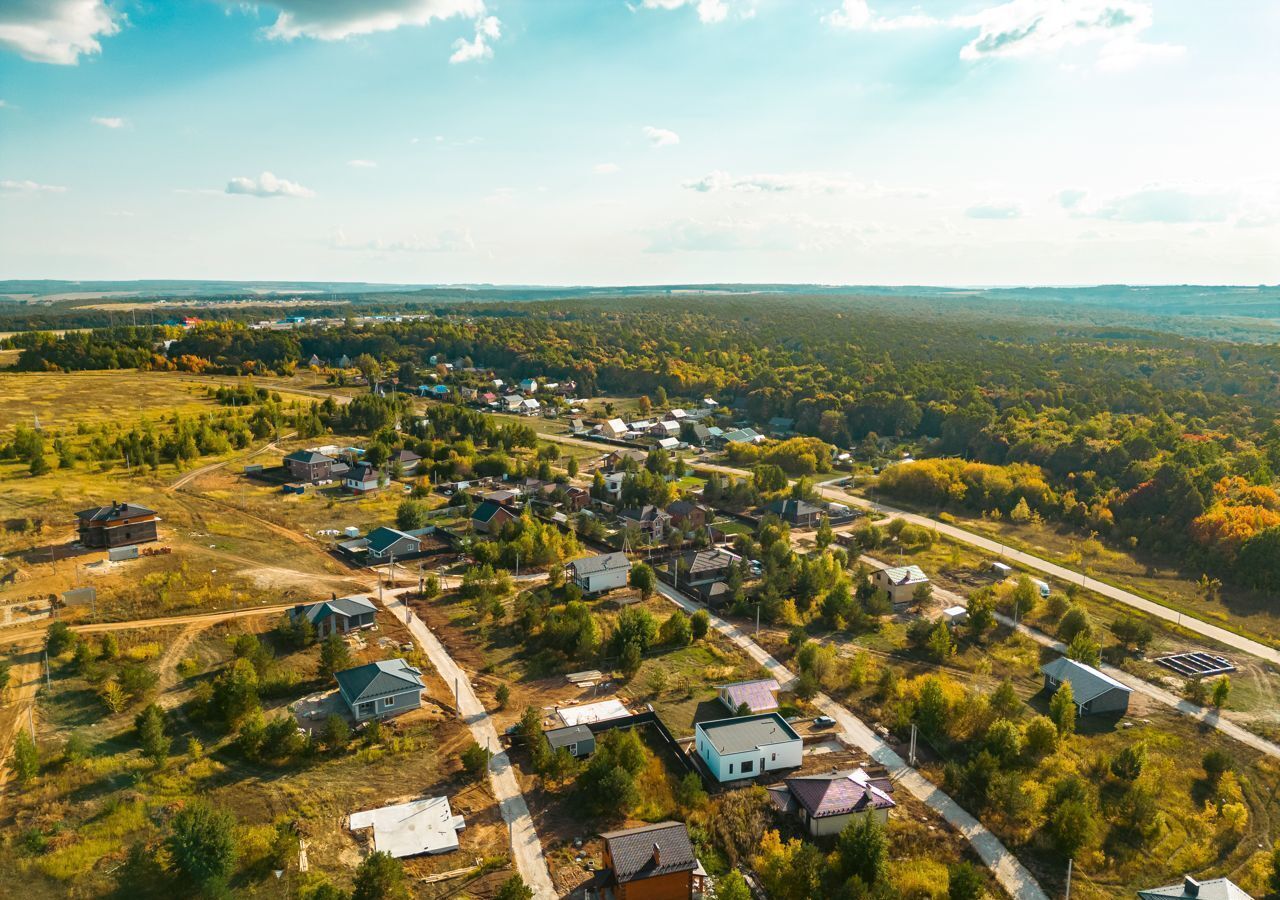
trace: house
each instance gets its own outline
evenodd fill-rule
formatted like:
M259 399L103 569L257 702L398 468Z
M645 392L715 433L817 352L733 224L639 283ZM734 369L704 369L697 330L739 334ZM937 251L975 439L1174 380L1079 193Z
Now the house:
M372 827L374 850L399 858L423 854L436 854L457 850L459 845L457 833L465 826L463 816L452 814L448 797L436 797L350 814L348 827L353 831Z
M879 570L873 573L873 583L876 588L886 591L894 605L900 607L910 604L913 600L914 591L921 585L929 583L929 578L918 565L910 565Z
M571 561L566 568L571 581L588 594L596 594L626 586L631 566L630 561L625 553L618 551Z
M851 770L787 778L782 785L773 785L767 789L771 799L781 811L797 815L813 837L832 836L839 834L855 819L870 816L883 825L888 819L888 811L897 805L890 795L893 791L892 781L887 777L873 777L861 768Z
M570 433L575 436L584 434L587 430L584 421L581 417L573 417L569 419Z
M589 490L576 486L570 486L564 489L565 501L565 507L574 512L582 510L586 508L590 505L591 498Z
M369 533L366 539L366 547L369 559L374 562L397 557L401 558L417 554L421 551L421 538L396 529L385 526L380 526Z
M299 604L288 612L291 622L303 618L314 627L316 639L323 639L331 634L342 634L374 625L376 609L370 598L360 595L339 598L335 595L331 600L310 604Z
M680 441L674 437L659 438L656 444L659 448L668 451L674 451L680 449Z
M731 712L736 715L745 704L749 714L755 714L776 711L779 706L777 695L780 689L779 683L774 679L760 679L738 682L717 686L717 697Z
M585 724L577 725L551 729L544 732L547 741L553 751L564 748L575 758L584 758L591 755L595 748L595 736Z
M337 364L339 368L344 368L342 369L350 368L352 364L350 359L345 353L340 356Z
M481 502L488 501L504 506L515 509L519 507L521 502L521 493L511 490L503 489L483 493L480 496Z
M696 503L686 500L679 500L668 505L667 512L671 516L672 524L686 531L694 531L706 525L707 519L707 510Z
M637 528L645 539L654 542L662 541L665 533L671 522L671 516L656 506L646 505L641 507L623 509L619 514L620 523L624 529L633 527Z
M756 777L764 772L801 766L803 753L801 738L779 713L768 713L699 723L695 724L695 744L697 753L713 777L721 783Z
M1182 882L1171 885L1138 891L1138 900L1168 900L1168 898L1182 898L1182 900L1253 900L1252 897L1228 879L1222 878L1200 881L1189 875L1184 875Z
M519 413L525 398L521 394L513 393L503 398L502 402L506 412L513 413Z
M730 601L732 597L732 592L728 584L724 581L712 581L694 587L694 591L700 601L712 609L717 609Z
M504 525L519 518L519 513L506 506L490 500L485 500L475 509L470 518L472 529L478 532L488 534L498 534Z
M526 398L520 402L517 412L521 415L537 415L541 408L541 404L539 400L532 398Z
M158 540L157 525L159 518L153 510L132 504L112 501L111 505L84 510L77 513L79 541L86 548L111 548Z
M419 708L421 704L421 693L425 687L419 670L410 666L403 658L374 662L335 673L340 694L356 722L388 717Z
M605 494L613 500L620 500L623 485L628 473L620 471L606 475L604 481L604 486Z
M741 559L737 554L719 548L715 549L694 551L682 554L678 559L680 585L694 587L727 578L733 564Z
M393 453L388 461L388 467L398 463L405 474L412 474L416 472L418 466L422 460L422 457L414 451L406 449L402 449Z
M712 439L712 430L707 426L701 423L695 423L688 427L688 439L701 446L710 443Z
M283 458L283 465L290 479L297 482L314 484L320 481L331 480L334 476L333 469L335 465L340 465L339 461L315 450L296 450Z
M362 494L374 492L380 489L384 482L382 473L374 466L365 462L360 462L351 468L343 482L345 488L355 494Z
M787 498L773 501L766 508L768 512L775 514L784 521L794 526L803 527L811 527L816 525L823 512L819 506L802 499Z
M757 444L766 440L764 436L760 434L751 428L745 428L722 433L719 439L722 443L746 443Z
M607 832L600 835L604 843L602 870L593 884L602 900L686 900L702 893L704 877L697 875L700 868L684 823L669 821L636 828Z
M1127 712L1131 689L1097 669L1066 657L1061 657L1042 666L1041 671L1044 676L1044 690L1051 695L1064 683L1069 683L1077 710L1080 715L1099 714L1123 714Z
M642 450L630 448L621 448L610 453L604 458L603 467L610 473L616 472L626 469L629 461L643 467L647 459L647 453Z
M622 438L628 430L626 425L621 418L611 418L599 425L601 436L611 439L617 440Z
M537 381L532 378L525 378L519 382L519 390L524 393L529 394L533 394L537 392L539 386Z
M677 421L669 420L664 420L656 423L649 429L649 433L655 437L661 438L670 437L677 437L680 433L680 426Z

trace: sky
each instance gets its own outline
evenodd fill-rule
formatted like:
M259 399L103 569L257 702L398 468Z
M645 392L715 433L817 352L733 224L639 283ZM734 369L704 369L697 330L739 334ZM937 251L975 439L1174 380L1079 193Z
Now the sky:
M0 278L108 279L167 278L522 284L794 283L959 285L1280 283L1280 1L1262 0L263 0L0 0Z

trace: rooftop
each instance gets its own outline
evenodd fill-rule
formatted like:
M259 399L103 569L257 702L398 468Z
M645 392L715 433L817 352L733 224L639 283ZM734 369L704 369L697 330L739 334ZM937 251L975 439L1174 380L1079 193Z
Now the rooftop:
M155 515L154 510L128 503L118 503L113 501L110 505L81 511L76 514L78 519L97 522L105 522L142 516Z
M692 871L698 866L685 824L677 822L664 822L641 827L604 833L600 834L608 848L615 878L621 883L682 871Z
M375 850L399 858L425 853L438 853L456 850L459 845L457 832L464 827L463 817L453 815L447 797L436 797L351 814L349 818L350 830L373 827Z
M331 613L336 613L346 616L354 616L376 611L376 607L368 597L361 595L354 595L348 597L336 598L307 605L301 605L294 608L295 615L299 610L310 623L326 617Z
M778 709L777 693L780 689L779 683L773 679L760 679L722 685L718 687L728 706L736 712L744 702L752 714Z
M412 541L417 541L416 537L399 530L385 526L381 526L370 532L366 539L366 546L372 551L380 553L400 540L405 539Z
M335 673L335 677L343 694L352 702L365 698L401 692L414 687L421 689L425 687L419 670L409 665L403 658L374 662Z
M596 574L621 568L630 568L631 563L626 554L620 551L574 560L569 564L579 577Z
M900 567L893 567L883 570L885 575L892 584L899 585L908 584L928 583L929 579L925 572L917 565L909 565Z
M1200 881L1187 874L1180 883L1138 891L1139 900L1163 900L1163 898L1179 898L1201 900L1253 900L1252 897L1228 879L1222 878Z
M1059 682L1070 682L1072 689L1073 699L1077 705L1082 705L1112 689L1119 689L1127 694L1132 692L1129 687L1095 668L1066 657L1061 657L1042 666L1041 671Z
M579 742L593 740L593 734L584 723L572 726L568 726L546 730L545 735L552 749L559 749Z
M616 698L593 703L570 706L557 707L556 712L565 725L571 727L576 725L628 717L630 713L624 704Z
M867 809L887 809L896 805L890 794L894 790L889 778L873 778L862 768L827 774L791 777L784 781L793 798L814 817L838 816Z
M733 754L750 751L760 747L794 740L799 741L800 737L781 715L775 712L699 723L695 727L701 731L716 749L719 754Z

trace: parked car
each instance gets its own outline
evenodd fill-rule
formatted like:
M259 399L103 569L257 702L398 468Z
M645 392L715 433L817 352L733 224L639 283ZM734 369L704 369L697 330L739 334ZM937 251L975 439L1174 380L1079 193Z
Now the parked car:
M835 726L835 720L829 716L823 715L815 718L812 723L814 728L823 728Z

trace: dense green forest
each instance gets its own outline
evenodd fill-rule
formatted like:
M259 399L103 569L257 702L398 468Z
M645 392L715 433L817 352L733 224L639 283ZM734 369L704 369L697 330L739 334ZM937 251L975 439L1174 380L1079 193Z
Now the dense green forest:
M1280 369L1274 347L1190 339L1151 331L1102 329L1065 322L992 315L988 307L946 306L945 325L936 299L907 297L699 296L585 298L456 306L424 320L303 327L294 331L256 331L228 321L186 330L162 353L158 342L173 336L172 329L118 328L63 336L20 336L19 368L30 370L146 366L229 373L289 372L315 355L325 361L368 354L390 371L421 372L433 355L493 370L501 376L576 380L581 395L667 394L692 399L710 396L735 405L738 417L760 424L776 416L794 419L796 431L841 446L857 446L885 436L916 443L934 461L892 470L881 479L884 491L918 502L1056 519L1116 538L1147 551L1175 555L1265 589L1280 589L1280 498L1273 489L1280 462Z

